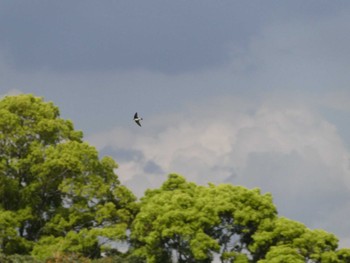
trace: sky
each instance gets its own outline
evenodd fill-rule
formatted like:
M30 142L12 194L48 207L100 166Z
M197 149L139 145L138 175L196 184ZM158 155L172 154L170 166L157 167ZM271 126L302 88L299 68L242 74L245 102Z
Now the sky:
M101 155L111 155L120 166L116 171L121 181L140 197L146 189L159 187L166 179L169 173L177 173L201 185L225 183L261 189L262 193L271 192L280 215L302 222L312 229L320 228L338 235L341 247L350 247L350 184L350 1L297 0L275 1L210 1L206 0L180 1L151 0L147 1L81 1L40 1L0 0L0 96L30 93L55 103L60 109L61 117L72 120L76 129L83 131L85 140L97 148ZM136 111L144 118L141 129L131 120Z

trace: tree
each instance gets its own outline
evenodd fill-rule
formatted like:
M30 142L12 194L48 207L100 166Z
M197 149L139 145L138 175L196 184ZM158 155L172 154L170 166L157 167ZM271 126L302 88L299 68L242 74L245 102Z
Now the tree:
M350 262L350 250L346 249L337 250L338 240L334 235L321 230L311 230L301 223L282 217L278 217L276 209L272 202L271 194L262 195L258 189L247 189L243 187L226 184L201 186L188 182L181 175L171 174L159 189L145 191L145 196L141 199L140 210L133 222L131 237L131 249L133 253L150 263L167 262L212 262L214 257L219 257L224 263L268 263L296 263L300 262L317 263L337 263Z
M214 211L215 223L209 227L207 231L209 235L219 243L220 247L219 253L223 262L242 262L247 261L251 256L250 246L254 241L252 237L261 224L267 219L272 220L276 218L277 212L275 207L272 201L272 197L269 193L262 195L259 189L250 189L240 186L234 186L230 184L221 184L216 186L211 184L205 190L201 198L204 206L199 209L209 209Z
M281 217L271 221L266 221L261 225L259 230L253 236L255 242L251 246L251 250L254 251L254 260L259 262L270 262L270 258L275 258L273 262L290 262L285 258L293 258L292 262L298 262L296 258L300 259L304 262L339 262L336 250L338 246L338 240L334 235L318 229L314 230L308 229L304 224L285 218ZM284 260L282 261L277 261L276 254L280 254L279 258ZM257 260L265 258L267 259L259 261Z
M141 202L141 208L133 223L132 236L135 253L146 258L148 262L171 262L173 256L177 257L177 262L211 262L215 254L220 254L223 262L248 262L249 255L249 246L253 241L252 236L263 220L276 217L276 211L270 195L261 195L258 189L249 190L243 187L226 184L216 186L212 185L205 187L186 182L184 178L175 174L171 174L161 188L151 191L147 191Z
M301 223L282 217L280 217L273 220L266 220L260 227L253 236L254 242L249 249L252 249L254 262L264 263L267 262L301 262L316 263L320 262L325 263L333 263L350 262L349 258L350 250L346 249L337 250L338 244L338 239L332 234L319 229L311 230Z
M31 253L39 258L44 258L57 251L74 252L90 257L99 257L103 243L112 240L125 240L127 236L127 230L138 208L134 196L128 189L121 185L114 171L117 165L111 158L107 157L100 159L96 150L83 141L81 132L75 131L71 121L60 118L58 108L50 102L46 102L41 98L30 95L7 96L0 101L0 226L2 230L0 234L0 251L6 254L26 254Z

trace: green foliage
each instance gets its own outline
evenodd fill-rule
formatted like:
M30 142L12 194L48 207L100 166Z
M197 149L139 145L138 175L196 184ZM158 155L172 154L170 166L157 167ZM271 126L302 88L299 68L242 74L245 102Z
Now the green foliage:
M5 255L0 253L0 262L3 263L44 263L44 262L33 258L33 257L26 255L20 255L16 254L12 255Z
M82 141L82 133L74 130L72 122L60 118L58 108L51 103L30 95L9 96L0 101L0 231L0 249L6 254L26 254L31 253L38 258L46 258L56 252L70 252L84 255L90 257L99 257L101 248L99 238L104 237L105 240L125 240L127 231L138 208L133 194L121 184L113 170L118 166L112 159L107 157L100 159L95 148Z
M271 221L265 221L253 236L255 242L251 245L251 249L254 253L254 260L265 259L257 262L300 262L296 259L299 258L304 262L325 262L332 263L341 262L341 251L337 252L338 242L337 238L333 235L322 230L311 230L301 223L282 217ZM346 258L346 249L345 251L344 258ZM273 257L275 261L270 261ZM281 255L278 257L275 255Z
M127 253L125 254L120 254L97 259L92 260L92 263L144 263L145 261L143 258L137 257L133 255Z
M233 251L229 252L224 252L221 254L221 258L222 262L227 262L232 263L230 262L239 263L248 263L250 262L248 256L239 252Z
M88 258L87 258L75 253L64 253L56 252L53 256L45 260L45 263L89 263L92 261Z
M235 262L246 263L251 262L268 263L296 263L300 262L317 263L334 263L349 262L350 256L349 249L337 250L338 240L334 235L321 230L310 230L301 223L282 217L278 217L270 194L262 195L258 189L249 190L243 187L224 184L215 186L211 184L207 187L199 186L188 182L181 176L172 173L159 189L148 190L142 199L140 210L133 223L132 232L132 251L134 255L145 257L147 262L172 262L175 256L177 262L212 262L214 255L219 255L222 263Z
M261 195L258 189L251 190L241 187L225 184L216 186L202 187L185 181L183 177L172 173L160 189L147 192L141 203L141 208L133 223L132 236L136 253L146 257L148 262L160 262L171 261L172 254L176 254L178 262L211 262L215 253L224 254L225 258L239 258L241 262L247 262L247 258L244 254L252 240L252 235L264 219L276 217L276 211L270 195Z
M258 263L303 263L305 262L304 257L300 255L296 249L287 246L281 245L282 246L277 246L271 247L271 248L267 254L265 260L259 260Z
M263 221L258 230L253 236L254 242L250 247L251 251L253 251L255 259L263 258L271 247L280 245L291 244L295 238L299 237L303 234L305 230L305 226L303 224L282 217L274 220L267 220Z
M336 251L337 256L339 260L339 262L350 263L350 249L346 249L345 248L341 249L338 249L340 250Z

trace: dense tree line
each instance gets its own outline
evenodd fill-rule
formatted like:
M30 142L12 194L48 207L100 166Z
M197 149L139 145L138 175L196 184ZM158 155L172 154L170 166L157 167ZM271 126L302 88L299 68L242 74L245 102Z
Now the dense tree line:
M0 102L0 262L152 262L156 263L177 262L249 262L270 263L287 262L333 263L350 262L350 249L338 249L338 240L333 234L320 230L311 230L301 223L278 216L270 194L261 194L259 190L226 184L201 186L188 182L181 175L171 174L159 189L147 190L139 202L130 190L121 184L115 172L117 165L114 160L108 157L100 158L95 148L83 141L82 133L75 130L72 122L60 118L59 109L52 103L31 95L6 96ZM122 253L118 244L128 245L127 251Z

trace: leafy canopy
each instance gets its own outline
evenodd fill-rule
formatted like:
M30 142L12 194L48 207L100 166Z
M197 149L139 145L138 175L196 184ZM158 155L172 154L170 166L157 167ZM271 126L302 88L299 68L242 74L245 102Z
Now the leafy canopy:
M216 186L212 185L208 187L199 186L188 182L181 176L172 173L161 188L151 191L147 191L145 196L142 200L140 211L133 222L132 233L135 249L135 253L146 258L148 262L170 262L175 253L178 262L211 262L217 252L226 260L240 258L241 262L247 262L249 245L253 242L252 235L259 226L262 220L276 217L276 211L270 195L261 195L258 189L249 190L243 187L224 184Z
M171 173L168 178L159 189L149 190L141 200L140 210L133 222L131 237L132 252L149 263L172 262L212 262L215 257L226 263L230 262L247 263L253 262L266 263L296 263L300 262L317 263L335 263L350 262L350 249L337 250L338 240L334 235L321 230L310 230L301 223L282 217L278 216L270 194L261 194L259 189L249 189L239 186L228 184L201 186L186 181L184 177Z
M71 121L60 118L58 108L50 102L44 102L42 98L35 97L31 95L8 96L0 101L0 230L0 252L7 254L24 254L31 253L39 258L44 258L58 251L77 252L90 257L99 257L102 247L100 240L123 240L127 238L126 232L137 210L134 196L128 189L121 185L114 171L117 165L111 158L107 157L100 159L95 148L82 141L82 132L75 131Z

